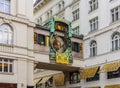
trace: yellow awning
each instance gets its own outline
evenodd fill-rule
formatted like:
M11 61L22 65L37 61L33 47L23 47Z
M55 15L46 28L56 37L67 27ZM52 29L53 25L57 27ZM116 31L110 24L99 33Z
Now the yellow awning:
M120 61L116 62L110 63L104 65L100 71L101 72L106 72L117 71L120 66Z
M94 77L99 67L100 66L97 66L89 68L83 70L82 74L80 75L80 79L84 79Z
M103 88L120 88L120 84L116 84L114 85L107 85Z
M47 77L43 77L41 81L40 82L40 83L44 83L48 81L52 76L45 76Z
M43 78L37 78L35 79L34 80L34 84L36 84Z
M64 84L64 75L65 74L62 73L54 75L55 85L58 86L63 86Z

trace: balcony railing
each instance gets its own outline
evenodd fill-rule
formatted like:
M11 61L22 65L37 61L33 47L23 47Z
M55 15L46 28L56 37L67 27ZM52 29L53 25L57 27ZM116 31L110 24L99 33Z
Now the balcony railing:
M13 52L13 45L4 44L0 44L0 51L3 52Z

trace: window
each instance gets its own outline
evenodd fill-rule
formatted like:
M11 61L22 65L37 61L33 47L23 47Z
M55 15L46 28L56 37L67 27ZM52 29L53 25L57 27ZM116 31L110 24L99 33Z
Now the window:
M52 10L51 10L47 12L47 18L50 18L52 15Z
M13 60L7 59L0 59L0 72L5 72L12 73L13 71Z
M10 13L10 0L0 0L0 10L1 12Z
M35 44L44 45L45 46L46 45L46 41L44 40L46 40L45 35L41 35L41 34L34 33L34 42Z
M113 78L117 78L120 77L120 67L117 71L107 72L107 78L109 79Z
M73 16L73 21L75 21L79 19L79 9L76 10L72 12Z
M90 44L90 55L91 57L96 55L97 53L97 45L96 41L93 40Z
M13 39L12 36L13 32L11 27L7 24L4 24L0 25L0 43L7 44L12 44Z
M112 51L117 50L120 48L120 33L118 32L117 32L113 34L112 39Z
M98 17L96 17L90 20L90 26L91 32L97 30L98 28Z
M64 8L65 4L64 0L63 2L62 0L62 8Z
M65 2L63 1L58 4L59 10L59 11L63 9L65 4Z
M45 36L40 34L38 34L37 41L38 39L37 43L41 45L45 45Z
M112 22L114 22L120 19L120 6L117 7L111 10L111 12Z
M51 87L52 88L53 86L53 77L51 77L45 84L45 88L50 88Z
M80 73L78 72L71 72L70 75L70 84L79 83L80 81Z
M92 0L89 2L90 6L90 12L97 9L98 7L98 0Z
M39 17L37 20L37 24L42 24L42 17Z
M76 52L80 52L80 47L79 43L76 42L72 42L72 50Z
M78 26L74 28L73 29L73 34L75 35L79 35L79 26Z
M61 10L61 4L59 4L59 10Z
M100 77L98 72L100 68L99 68L94 77L88 78L87 77L86 82L95 81L99 80Z

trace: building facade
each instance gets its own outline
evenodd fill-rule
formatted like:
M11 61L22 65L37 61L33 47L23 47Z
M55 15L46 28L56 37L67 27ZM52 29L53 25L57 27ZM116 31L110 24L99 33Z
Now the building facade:
M88 87L94 88L92 87L99 88L119 88L120 75L120 62L119 55L118 53L120 52L119 49L119 40L120 24L120 11L119 13L120 5L120 0L81 0L80 5L80 17L81 33L85 35L84 38L84 61L86 68L82 73L81 76L81 83L82 88L90 88ZM86 76L85 73L90 70L94 72L92 73L88 73L89 76ZM85 6L87 7L84 7ZM82 10L83 9L85 10Z
M79 8L80 0L56 0L58 1L52 0L41 0L43 1L39 0L36 0L36 2L34 8L34 21L39 24L44 25L52 16L65 19L71 22L72 22L73 34L78 35L80 35L80 25L79 27L80 23L79 25L80 17L80 12Z
M50 60L50 56L49 58L50 52L50 45L49 41L52 41L50 36L50 29L47 28L40 25L36 25L36 27L34 31L34 49L35 50L34 52L36 64L34 72L34 78L35 88L48 88L46 87L55 88L66 88L67 84L69 84L78 83L80 80L79 74L79 70L83 68L82 53L82 47L81 49L82 42L82 38L74 36L71 39L73 45L72 48L73 63L58 63L60 62ZM61 34L63 34L60 31L58 32Z
M33 88L34 84L33 83L33 67L34 63L33 48L33 30L34 24L35 23L31 22L33 17L33 6L32 8L33 2L34 1L30 0L29 1L28 3L27 0L0 0L0 88Z
M47 0L45 4L45 0L43 0L39 2L34 6L34 20L40 24L44 23L52 16L60 17L68 20L72 22L73 32L77 35L77 33L85 35L84 36L83 50L84 66L85 66L84 70L81 70L80 75L81 82L70 84L66 84L66 88L119 88L120 74L120 68L119 49L120 41L119 37L120 27L120 0L71 0L59 0L53 1L55 0ZM76 30L79 29L78 31L74 31L75 29Z
M49 57L46 57L44 56L50 54L49 53L49 49L48 44L44 42L44 48L40 43L35 45L36 52L35 53L37 57L36 58L37 62L40 62L40 60L44 59L37 56L41 54L40 53L44 54L46 51L46 53L43 57L47 60L43 62L45 62L47 67L43 66L45 64L41 63L41 66L39 65L41 67L43 67L42 70L39 70L41 68L38 68L35 72L35 83L37 88L42 87L42 88L46 87L45 88L49 87L54 88L68 88L71 84L71 87L75 88L76 87L80 87L79 82L80 82L79 71L78 69L73 71L72 70L72 69L76 69L78 66L79 68L84 67L84 65L82 59L82 53L80 49L82 42L80 34L79 13L79 0L36 0L34 7L34 19L35 23L39 24L38 28L37 26L34 32L38 34L39 36L40 34L44 37L44 41L48 42L45 40L49 39L50 34L49 33L49 29L45 28L44 24L45 24L49 21L51 17L56 17L60 18L64 20L65 19L71 22L72 27L74 35L73 36L71 40L72 40L73 44L72 50L73 59L74 59L73 63L70 67L66 65L65 66L61 64L62 65L57 66L57 64L52 67L51 66L52 63L50 62ZM52 77L53 80L52 85L48 85L48 84ZM74 83L78 83L78 86L74 85ZM43 69L47 68L49 70L43 70ZM50 71L52 70L58 70L56 71ZM45 82L44 79L47 79ZM45 50L44 52L41 50ZM64 76L61 75L65 74L64 75ZM44 26L43 28L41 27ZM60 76L62 77L59 77Z

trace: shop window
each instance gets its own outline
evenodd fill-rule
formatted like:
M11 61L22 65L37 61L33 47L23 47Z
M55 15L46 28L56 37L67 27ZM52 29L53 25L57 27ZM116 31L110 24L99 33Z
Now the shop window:
M11 73L13 72L13 60L7 59L0 59L0 72L4 72Z
M71 72L70 75L70 84L79 83L80 81L80 73L78 72Z
M98 69L94 77L88 78L87 77L86 82L96 81L100 79L99 72L98 74L99 69Z
M108 79L115 78L119 78L120 76L120 67L117 71L107 72L107 77Z
M27 88L34 88L34 86L27 86Z
M45 84L45 88L50 88L51 87L52 88L53 86L53 77L51 77Z

